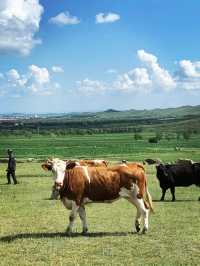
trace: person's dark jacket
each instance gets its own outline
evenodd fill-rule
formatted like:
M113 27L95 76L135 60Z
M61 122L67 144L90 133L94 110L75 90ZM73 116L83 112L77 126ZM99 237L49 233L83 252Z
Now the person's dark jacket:
M10 158L9 156L8 165L8 171L16 171L16 162L15 158L11 156Z

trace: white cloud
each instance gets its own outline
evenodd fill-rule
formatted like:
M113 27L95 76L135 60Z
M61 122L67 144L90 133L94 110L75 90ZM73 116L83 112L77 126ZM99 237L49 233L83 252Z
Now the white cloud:
M124 75L119 75L117 81L114 82L113 87L119 90L124 91L142 91L151 89L152 85L152 81L150 79L147 69L143 68L136 68L126 73L122 74Z
M40 5L39 0L1 0L0 7L0 52L5 53L18 53L22 55L28 55L33 47L37 44L41 44L41 40L35 39L35 35L39 29L39 26L43 9L42 5Z
M182 60L179 62L180 70L181 68L181 72L185 77L192 78L199 78L200 76L200 61L191 62L190 60Z
M75 16L71 16L69 12L67 10L66 12L62 12L60 13L56 16L49 19L49 22L57 25L72 25L79 24L80 22L80 20Z
M6 94L12 97L16 97L15 96L19 97L26 94L48 95L54 94L53 93L60 88L60 84L57 82L53 81L47 68L34 65L30 65L27 70L25 74L21 74L15 69L11 69L5 74L5 78L1 79L0 86L0 92L4 91L4 95ZM0 93L1 96L3 94L1 93Z
M58 66L52 66L52 71L55 73L63 73L64 71L62 67Z
M78 92L85 94L89 94L87 95L102 93L106 90L106 84L103 82L96 80L91 80L87 78L81 81L77 81L76 83Z
M14 87L19 87L17 86L21 87L25 85L23 84L25 84L27 80L22 75L22 78L16 69L11 69L6 73L8 84L9 82L9 86Z
M120 15L113 13L100 13L96 15L96 22L97 24L108 23L112 23L120 19Z
M41 68L35 65L31 65L30 67L29 65L29 70L30 74L29 78L33 79L35 83L37 83L41 85L45 84L50 82L50 78L49 71L48 72L47 68Z
M159 65L157 57L155 55L148 53L143 50L138 50L137 54L140 61L146 65L149 71L152 78L152 82L154 83L154 87L157 87L165 90L168 91L175 88L176 87L176 83L175 81L168 71L163 68Z
M178 65L180 70L172 74L167 70L160 66L158 58L154 55L143 50L138 50L137 53L139 60L143 67L137 67L131 70L126 72L119 75L111 83L95 80L86 79L82 81L77 82L78 92L89 94L95 94L118 91L125 93L129 93L133 92L138 93L153 93L154 91L159 92L184 91L184 90L189 92L200 91L200 61L181 60ZM111 69L106 72L109 73L115 73L115 70Z
M193 61L193 62L189 60L182 60L178 62L179 69L176 73L176 81L178 85L179 88L188 91L200 91L200 61Z

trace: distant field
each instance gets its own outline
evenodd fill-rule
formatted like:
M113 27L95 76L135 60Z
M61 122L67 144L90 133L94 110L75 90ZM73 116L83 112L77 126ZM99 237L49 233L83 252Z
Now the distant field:
M14 151L18 160L30 158L41 159L45 159L49 157L72 158L104 158L113 161L117 161L123 159L139 161L142 161L147 158L159 158L167 162L174 161L179 158L190 158L199 161L200 159L200 135L198 134L193 135L189 140L179 139L181 140L172 139L168 140L164 139L157 144L148 142L149 133L145 133L142 140L134 140L134 133L126 133L118 134L103 134L76 136L69 135L61 137L33 136L31 138L25 137L0 137L0 158L5 158L7 148L12 148ZM175 150L176 145L180 147L180 151Z
M147 166L147 172L150 191L154 200L155 214L151 214L149 232L145 235L131 234L136 211L134 207L124 200L119 201L111 205L101 204L93 204L86 207L90 234L84 237L80 235L81 226L78 218L74 229L74 237L69 238L64 234L69 214L59 201L52 201L48 200L52 183L49 173L44 172L41 168L40 163L22 163L17 165L17 176L20 184L16 186L12 185L5 185L6 180L5 175L6 164L0 164L0 265L21 265L65 265L69 266L116 265L155 265L162 266L199 265L200 257L200 202L196 201L199 196L199 189L193 186L188 188L177 188L177 202L172 203L169 191L166 196L166 202L159 202L160 190L156 179L154 166Z

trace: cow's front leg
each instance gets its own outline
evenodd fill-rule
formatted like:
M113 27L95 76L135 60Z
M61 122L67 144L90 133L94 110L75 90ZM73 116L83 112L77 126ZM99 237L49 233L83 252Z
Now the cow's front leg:
M171 187L170 189L172 196L172 201L173 201L177 200L175 198L175 187Z
M142 233L146 233L147 232L149 223L148 220L149 216L148 218L149 211L150 210L146 209L143 199L138 199L138 198L134 196L129 199L130 203L131 202L136 206L137 210L137 214L135 222L136 231L139 232L140 230L140 217L142 216L144 222L144 226L142 232Z
M75 219L76 219L79 208L78 204L77 206L75 202L72 202L72 211L70 212L69 219L69 224L66 231L67 235L71 235L73 226L74 224Z
M137 234L139 232L141 228L140 227L140 222L141 218L140 220L141 216L141 213L139 209L137 207L137 212L135 220L135 227Z
M87 233L88 232L88 228L86 218L86 214L85 207L83 206L81 206L78 211L79 213L80 218L82 223L82 233L83 235Z
M164 201L165 194L167 189L163 188L162 189L162 195L160 201Z

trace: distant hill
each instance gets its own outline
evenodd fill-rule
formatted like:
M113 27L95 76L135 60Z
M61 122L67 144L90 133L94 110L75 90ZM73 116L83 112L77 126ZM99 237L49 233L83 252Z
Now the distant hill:
M121 111L113 109L108 109L101 112L85 112L62 114L36 114L32 115L22 114L6 115L0 116L0 134L23 134L30 135L30 133L39 134L49 134L53 133L60 134L84 134L101 133L134 132L144 130L150 131L161 130L165 132L169 131L174 132L188 130L192 132L200 132L200 105L196 106L185 106L174 108L169 108L146 110L131 110Z
M145 110L137 110L131 109L133 110L122 111L111 109L101 112L89 112L85 113L85 112L77 114L71 115L70 114L71 119L73 117L79 118L81 117L85 119L89 119L94 118L99 120L103 119L147 119L152 118L161 119L178 118L200 116L200 105L196 106L185 106L173 108L162 108L164 109L159 108L150 110L143 109ZM69 115L67 114L63 116L68 119Z
M10 114L0 114L0 118L5 118L13 119L11 118L20 119L49 119L47 120L56 119L65 119L69 120L73 119L89 119L89 120L93 119L97 120L106 119L140 119L157 118L155 119L178 118L189 117L200 116L200 105L195 106L184 106L172 108L159 108L148 110L146 109L142 110L138 110L134 109L122 111L110 108L104 111L98 112L84 112L62 113L57 113L35 114L16 113Z

